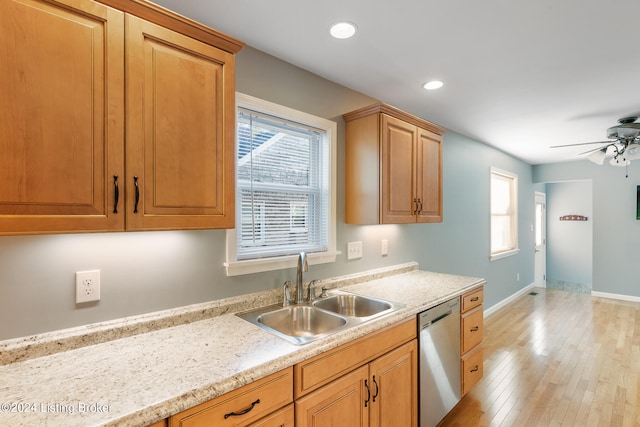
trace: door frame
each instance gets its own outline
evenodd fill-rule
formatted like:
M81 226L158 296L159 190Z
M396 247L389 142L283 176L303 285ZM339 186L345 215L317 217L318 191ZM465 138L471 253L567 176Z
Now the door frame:
M546 193L535 191L534 194L534 273L534 286L544 288L546 288L546 246L547 238L546 233L547 229L546 224L547 221L546 216ZM540 217L540 225L538 222L538 214L537 209L539 204L542 204L542 211ZM538 241L539 227L541 228L540 233L541 239Z

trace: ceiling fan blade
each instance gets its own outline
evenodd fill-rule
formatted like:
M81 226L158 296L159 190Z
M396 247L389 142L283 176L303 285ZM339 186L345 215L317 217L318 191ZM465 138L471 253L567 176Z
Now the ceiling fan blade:
M583 143L570 144L562 145L551 146L548 148L559 148L577 146L585 145L598 144L608 144L615 143L618 141L616 140L608 140L606 141L591 142Z
M587 155L594 152L599 151L600 151L605 147L601 147L593 149L583 152L582 152L577 155Z

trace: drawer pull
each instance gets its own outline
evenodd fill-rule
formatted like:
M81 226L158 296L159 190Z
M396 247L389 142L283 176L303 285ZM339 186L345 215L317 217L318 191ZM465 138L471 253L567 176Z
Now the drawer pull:
M226 419L233 416L240 416L246 414L256 407L254 406L260 403L260 399L257 399L247 408L238 412L231 412L224 415L224 419Z
M477 332L479 330L479 326L475 326L471 328L470 331L471 332Z
M477 372L479 369L479 365L475 365L475 367L469 371L472 372L470 373Z
M471 302L475 302L479 301L479 297L477 296L470 299Z

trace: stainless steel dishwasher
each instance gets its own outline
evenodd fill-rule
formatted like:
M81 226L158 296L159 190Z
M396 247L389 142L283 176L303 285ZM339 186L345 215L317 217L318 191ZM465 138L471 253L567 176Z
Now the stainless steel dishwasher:
M438 305L419 314L418 323L418 329L420 344L419 363L420 427L432 427L437 425L444 417L459 401L461 397L460 362L460 315L459 298L455 298Z

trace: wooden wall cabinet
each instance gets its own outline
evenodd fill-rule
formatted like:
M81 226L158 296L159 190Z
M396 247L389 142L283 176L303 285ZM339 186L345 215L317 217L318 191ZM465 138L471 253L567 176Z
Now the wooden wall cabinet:
M0 234L30 234L74 232L234 227L234 139L235 107L234 54L242 48L242 43L145 1L137 0L60 0L53 2L42 0L7 0L0 3L0 63L8 65L0 68L0 180Z
M425 223L442 221L442 137L444 129L429 122L385 104L379 103L343 115L346 126L346 223L359 224Z
M294 367L296 427L328 425L371 426L382 427L391 425L396 426L416 427L418 423L417 354L416 324L414 320L399 325L395 325L300 363Z
M461 379L462 383L461 388L463 397L483 376L483 353L482 349L483 333L483 287L467 292L461 296Z

